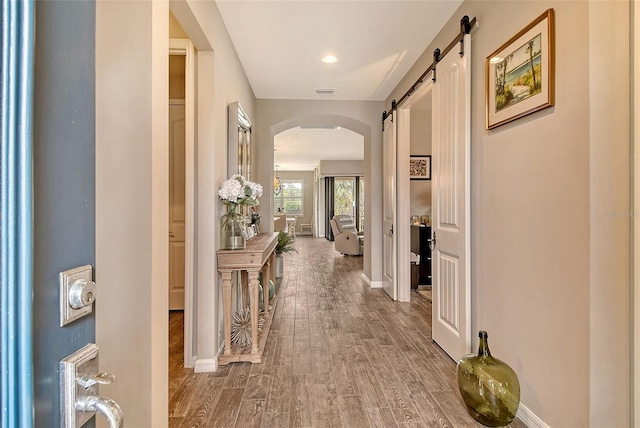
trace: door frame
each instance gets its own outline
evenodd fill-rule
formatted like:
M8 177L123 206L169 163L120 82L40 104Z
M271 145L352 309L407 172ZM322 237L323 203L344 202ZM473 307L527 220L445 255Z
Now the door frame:
M418 86L417 92L406 98L397 107L398 118L397 129L397 192L396 197L398 201L409 201L411 196L410 187L409 161L411 153L410 139L411 125L410 119L411 113L411 108L433 90L433 80L425 78L427 82ZM411 248L411 229L409 221L411 214L410 204L397 204L397 217L406 221L406 227L397 224L397 261L398 301L409 302L411 297L410 256Z
M196 53L193 43L187 39L178 39L170 38L169 43L169 55L185 55L185 198L185 294L184 317L184 366L191 368L195 366L194 347L194 276L195 232L195 155L195 131L196 127L195 120L195 105Z
M633 258L632 262L633 282L633 297L632 314L633 346L632 350L633 366L631 367L633 375L633 396L631 421L633 426L640 424L640 218L638 214L640 210L640 84L635 83L633 89L632 109L633 113L632 119L633 127L631 131L633 135L632 181L631 186L633 190L632 198L633 202L633 223L632 250ZM638 48L640 44L640 6L633 2L633 43L635 47L632 59L633 63L633 82L640 82L640 52Z
M398 157L397 153L398 143L398 129L397 125L398 115L397 109L394 107L383 121L383 148L382 155L383 159L382 178L383 183L382 188L383 192L382 207L382 287L392 300L398 300L398 240L394 230L398 221L398 165L397 161ZM389 259L392 261L390 281L388 279L386 265ZM390 202L391 222L387 222L387 208L388 198ZM385 244L386 238L390 238L392 244L390 249L386 249ZM386 153L387 147L392 147L392 152L390 156ZM390 173L393 183L389 184L388 179ZM388 165L386 160L390 157L392 158ZM392 194L388 195L389 189L393 189ZM388 172L387 165L391 168ZM387 140L386 135L390 135Z

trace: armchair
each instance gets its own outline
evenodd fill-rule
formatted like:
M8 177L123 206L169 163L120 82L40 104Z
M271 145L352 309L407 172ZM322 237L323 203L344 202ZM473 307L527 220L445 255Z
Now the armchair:
M343 254L354 255L362 255L364 246L364 236L358 233L353 223L351 216L347 215L335 215L330 222L334 236L335 244L335 250Z

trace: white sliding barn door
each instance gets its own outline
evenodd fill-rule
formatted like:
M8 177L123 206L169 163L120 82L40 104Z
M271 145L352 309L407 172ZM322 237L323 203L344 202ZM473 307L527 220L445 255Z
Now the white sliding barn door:
M397 139L395 117L397 112L393 111L384 121L383 144L383 259L383 289L393 300L397 300L397 267L395 226L396 212L396 185L397 181L396 172L396 145Z
M471 351L470 310L470 75L470 35L464 37L465 56L460 57L457 49L452 49L436 66L436 81L433 87L433 150L432 157L433 169L432 196L433 234L435 248L432 255L433 265L433 339L455 361Z

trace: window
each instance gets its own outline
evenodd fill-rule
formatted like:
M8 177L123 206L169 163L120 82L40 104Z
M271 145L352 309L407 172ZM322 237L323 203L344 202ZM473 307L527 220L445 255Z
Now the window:
M334 215L345 214L352 217L358 231L364 231L364 177L334 177Z
M303 215L304 197L304 184L303 180L282 180L282 190L279 195L274 195L274 209L275 213L294 214Z

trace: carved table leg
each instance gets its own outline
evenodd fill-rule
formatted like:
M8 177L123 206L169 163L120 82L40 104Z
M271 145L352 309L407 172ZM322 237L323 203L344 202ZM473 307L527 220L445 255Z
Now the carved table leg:
M269 311L269 288L270 284L269 284L271 276L270 269L271 269L270 262L270 257L263 267L262 273L263 283L263 305L265 316Z
M251 313L252 344L251 351L253 353L258 353L259 348L258 345L258 327L259 305L259 279L258 281L259 271L250 271L249 274L250 309Z
M224 339L225 341L224 356L231 356L231 299L232 293L231 286L232 288L231 279L232 274L229 270L221 273L222 277L223 308L224 330Z
M273 280L275 286L276 280L275 275L276 255L274 251L269 258L269 262L272 268L271 271L271 280Z

